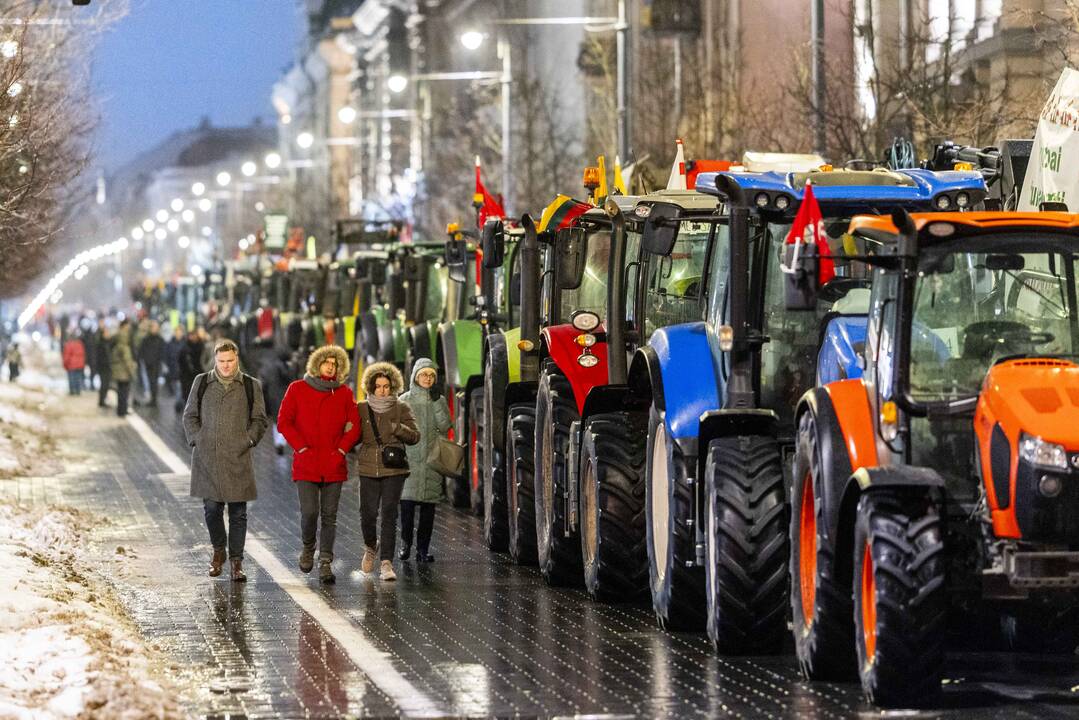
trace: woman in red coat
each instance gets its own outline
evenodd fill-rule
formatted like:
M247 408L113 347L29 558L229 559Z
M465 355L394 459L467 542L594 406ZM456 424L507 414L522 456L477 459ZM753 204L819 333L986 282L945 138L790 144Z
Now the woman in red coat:
M343 484L348 478L347 454L360 438L360 425L356 402L350 389L342 384L349 372L349 358L341 347L329 345L315 350L309 357L304 378L289 385L278 411L277 428L293 450L292 476L298 490L301 515L301 538L303 547L299 560L300 571L310 572L313 567L317 525L321 519L319 538L319 577L322 582L332 583L336 580L331 568L338 507Z
M84 344L79 336L71 336L62 347L62 360L63 366L67 373L69 381L69 395L81 395L86 357Z

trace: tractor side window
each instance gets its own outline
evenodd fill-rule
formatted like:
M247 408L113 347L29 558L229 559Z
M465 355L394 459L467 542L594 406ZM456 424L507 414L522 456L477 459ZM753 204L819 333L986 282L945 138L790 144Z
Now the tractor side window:
M446 267L440 267L433 264L428 264L427 271L426 294L423 315L425 320L442 320L444 314L443 309L446 302L448 286L448 271Z
M790 231L790 225L769 224L759 240L767 243L766 253L755 252L755 257L764 257L767 267L754 272L763 272L765 279L763 314L763 332L770 340L762 346L760 389L762 407L773 409L783 422L792 422L794 408L800 398L815 382L820 320L830 308L831 303L822 303L817 312L790 312L785 309L784 290L784 279L780 266L785 243Z
M645 331L647 339L657 328L702 320L700 300L711 225L705 223L682 221L673 250L668 256L652 258L648 266L649 280L645 314Z
M720 325L724 323L728 300L726 296L729 279L730 254L729 231L729 225L724 224L715 226L715 234L713 238L707 278L707 318L715 325Z

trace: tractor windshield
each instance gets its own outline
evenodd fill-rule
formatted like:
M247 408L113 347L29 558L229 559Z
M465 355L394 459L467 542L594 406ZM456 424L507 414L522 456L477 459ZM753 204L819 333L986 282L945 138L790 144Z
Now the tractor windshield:
M425 294L423 312L423 319L438 321L443 319L445 302L448 288L448 271L444 265L433 263L426 263L426 273Z
M646 339L658 328L678 324L703 320L703 312L700 300L703 289L702 284L708 252L708 243L713 224L704 222L682 221L673 250L669 255L652 257L648 267L648 281L646 290L644 323ZM725 233L725 226L717 231Z
M560 300L560 315L559 322L564 323L569 322L569 318L576 310L589 310L606 319L607 284L610 272L611 236L611 228L603 226L592 230L587 234L585 263L581 283L577 288L562 290ZM632 237L635 233L630 233L629 243L633 242Z
M922 402L951 401L978 395L987 369L1003 358L1019 356L1075 357L1079 349L1079 313L1076 306L1076 257L1060 236L1035 236L1027 235L959 240L922 251L914 288L910 335L910 395Z

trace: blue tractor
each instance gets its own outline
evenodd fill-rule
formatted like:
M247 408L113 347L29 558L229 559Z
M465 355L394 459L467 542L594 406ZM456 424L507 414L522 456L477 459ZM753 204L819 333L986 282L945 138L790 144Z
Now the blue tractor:
M987 193L981 174L973 172L910 170L835 170L826 167L808 172L725 172L704 174L697 179L697 190L720 198L699 295L699 320L657 328L631 359L627 390L648 407L644 502L651 597L659 624L676 629L706 629L719 652L754 654L779 650L787 628L789 543L786 462L795 446L794 410L800 395L818 382L861 374L869 284L858 264L846 263L840 257L874 251L845 233L852 214L888 212L893 207L924 211L960 210L977 206ZM785 310L784 253L793 220L803 198L807 180L813 184L836 267L836 277L824 287L810 313ZM675 251L683 210L655 202L647 214L642 241L646 253L662 261Z

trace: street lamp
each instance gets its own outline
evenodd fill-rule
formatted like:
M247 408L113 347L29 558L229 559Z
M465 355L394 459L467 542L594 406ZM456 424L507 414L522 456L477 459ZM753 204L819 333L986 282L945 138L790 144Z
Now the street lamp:
M357 116L357 112L356 109L347 105L339 109L338 114L338 119L345 124L352 124L355 120Z
M142 228L145 232L149 232L153 231L156 225L152 219L148 218L142 222Z
M171 201L170 208L175 212L179 212L183 210L184 204L183 200L179 198L176 198Z
M198 197L204 194L206 189L205 185L201 182L196 182L191 186L191 191L194 196Z
M306 150L311 148L314 142L314 136L309 132L305 131L297 135L296 141L298 146L302 149Z
M254 176L257 171L257 166L255 162L249 160L243 163L241 167L241 173L246 177L250 177Z
M0 55L7 59L12 59L18 54L19 48L19 43L14 40L6 40L0 43Z
M132 229L130 234L133 239L137 241L142 240L144 236L144 232L142 228L137 226Z
M158 210L155 216L158 223L165 223L169 218L169 214L167 210L162 209Z
M226 171L222 171L217 174L216 179L217 184L222 187L227 187L231 181L231 175Z
M465 48L471 51L477 50L482 44L484 40L484 34L475 30L470 30L463 33L460 37L460 41Z
M274 151L265 156L264 161L265 165L271 170L276 169L281 165L282 159L280 155Z
M400 93L404 91L408 84L408 79L406 76L399 74L393 74L387 80L387 86L390 91L396 93Z
M203 212L209 212L213 206L213 202L208 198L201 198L198 204L199 210Z
M178 246L182 249L187 249L190 244L190 238L187 236L180 236L177 241Z
M193 222L195 215L194 211L189 208L184 210L183 211L181 217L184 223L189 223Z

